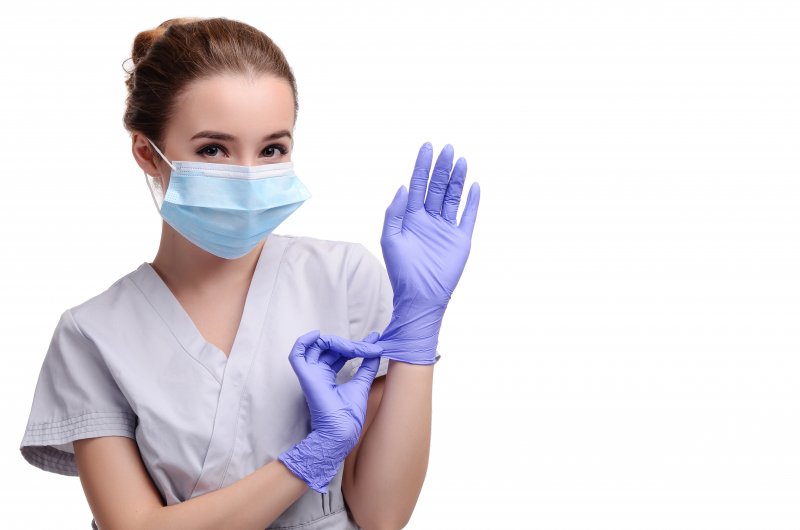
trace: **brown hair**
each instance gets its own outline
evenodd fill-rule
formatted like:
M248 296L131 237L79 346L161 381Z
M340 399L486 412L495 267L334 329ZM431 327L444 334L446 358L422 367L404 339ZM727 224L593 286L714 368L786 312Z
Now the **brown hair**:
M295 104L294 114L296 120L298 109L297 91L295 78L280 48L263 32L247 24L225 18L207 18L186 17L166 20L155 28L137 33L133 43L131 60L134 66L132 70L123 69L129 74L125 82L128 88L123 123L128 132L140 131L159 146L168 122L171 118L175 99L191 82L218 74L239 73L250 75L267 74L286 79L291 86Z

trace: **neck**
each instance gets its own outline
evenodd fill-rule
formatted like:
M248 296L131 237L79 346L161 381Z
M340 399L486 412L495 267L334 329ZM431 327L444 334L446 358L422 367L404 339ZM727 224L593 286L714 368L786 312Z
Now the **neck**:
M265 241L260 242L254 249L244 256L234 259L222 258L207 252L196 246L175 231L169 224L162 220L162 233L158 251L151 265L173 291L188 289L203 291L215 291L221 288L239 286L243 282L249 284Z

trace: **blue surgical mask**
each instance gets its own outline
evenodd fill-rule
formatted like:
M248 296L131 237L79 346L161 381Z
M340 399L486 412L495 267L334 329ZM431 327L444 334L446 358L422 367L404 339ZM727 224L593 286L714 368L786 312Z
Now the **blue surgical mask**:
M292 162L246 166L196 161L169 161L152 141L148 139L158 153L172 169L166 193L155 183L155 179L144 173L155 204L162 218L179 233L198 247L222 258L235 259L248 253L306 200L311 194L294 173Z

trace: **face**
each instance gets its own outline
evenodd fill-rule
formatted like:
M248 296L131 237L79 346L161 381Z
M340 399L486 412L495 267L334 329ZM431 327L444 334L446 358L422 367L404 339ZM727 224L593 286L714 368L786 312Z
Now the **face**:
M250 166L290 161L293 142L294 114L294 100L290 84L286 80L267 75L251 78L241 75L221 75L191 83L185 91L176 98L173 115L166 128L163 153L171 161L199 161ZM133 133L133 151L138 163L148 174L161 177L165 191L171 170L141 133Z

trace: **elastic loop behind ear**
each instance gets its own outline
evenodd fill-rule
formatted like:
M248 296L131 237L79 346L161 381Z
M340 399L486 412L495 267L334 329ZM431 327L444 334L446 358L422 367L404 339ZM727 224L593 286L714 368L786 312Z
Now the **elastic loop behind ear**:
M147 174L147 172L143 172L154 203L159 214L163 203L164 192L161 188L160 180L157 184L155 178ZM159 193L156 193L155 187L159 187ZM158 198L155 196L158 195Z
M171 169L176 170L175 166L167 159L155 144L153 141L148 138L148 140L157 152L162 158L171 168Z

